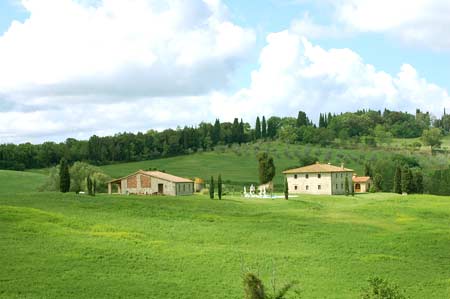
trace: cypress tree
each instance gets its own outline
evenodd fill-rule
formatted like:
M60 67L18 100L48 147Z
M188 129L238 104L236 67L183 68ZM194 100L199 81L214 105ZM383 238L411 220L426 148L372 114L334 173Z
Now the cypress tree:
M423 194L424 190L423 181L423 175L421 171L418 171L415 176L415 182L416 192L419 194Z
M400 194L402 194L402 171L400 166L397 166L396 169L394 179L394 192Z
M244 142L245 142L245 133L244 124L242 118L241 118L239 126L239 144L240 144Z
M219 174L218 179L218 183L217 181L218 187L218 197L220 201L222 198L222 181L221 174Z
M355 191L353 181L352 181L350 185L350 190L352 198L355 194Z
M325 122L324 117L322 113L320 113L319 120L319 128L324 128L325 126Z
M289 197L289 190L287 178L285 178L284 185L284 196L287 201Z
M210 191L209 189L210 195L210 199L214 199L214 180L213 176L211 176L210 185Z
M261 136L264 140L267 136L267 126L265 116L263 116L262 121Z
M402 192L406 192L407 194L411 193L411 180L412 182L411 172L409 168L407 166L403 169L401 179Z
M213 145L217 145L220 140L221 131L221 127L220 120L218 119L216 119L213 127L211 139L212 139Z
M90 175L88 175L86 179L86 182L88 195L92 195L92 182L90 178Z
M69 192L70 190L70 179L69 166L67 160L63 158L60 162L60 192L65 193Z
M258 116L256 120L255 129L255 139L257 140L261 138L261 124L259 116Z
M345 195L348 196L350 192L349 191L349 183L348 176L346 176L345 179Z

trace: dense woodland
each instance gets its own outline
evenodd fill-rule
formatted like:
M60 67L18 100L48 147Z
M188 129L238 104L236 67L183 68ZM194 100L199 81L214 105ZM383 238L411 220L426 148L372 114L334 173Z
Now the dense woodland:
M236 118L233 123L217 120L213 123L201 123L197 126L166 130L159 132L150 130L145 133L120 133L113 136L100 137L95 135L86 140L78 140L71 138L62 143L48 142L37 145L29 144L0 144L0 169L20 170L56 166L63 157L70 165L77 161L82 161L97 165L155 159L211 150L218 145L228 145L246 143L262 140L279 140L286 143L311 144L326 147L352 147L360 145L375 147L381 144L389 145L393 138L404 138L423 137L424 144L439 148L441 136L450 134L450 116L445 112L440 119L433 118L429 113L417 110L415 115L409 113L386 110L382 111L363 110L352 113L348 112L336 115L330 113L320 114L318 123L314 124L305 112L300 111L297 118L283 117L257 118L252 125ZM389 173L382 175L386 178L380 183L382 191L392 191L395 168L399 163L411 167L420 167L414 162L398 162L403 159L398 157L392 161L382 161L385 165L372 166ZM446 173L439 173L434 177L445 177ZM293 165L299 162L293 160Z

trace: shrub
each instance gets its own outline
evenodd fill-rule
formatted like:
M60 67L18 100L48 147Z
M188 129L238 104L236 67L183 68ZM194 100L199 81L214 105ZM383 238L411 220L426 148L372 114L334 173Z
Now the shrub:
M404 293L397 285L389 283L387 280L377 277L375 277L368 280L369 284L369 288L362 290L362 299L408 299Z
M370 190L369 188L369 193L376 193L376 189L374 185L371 185Z
M244 286L245 299L285 299L287 294L292 290L295 292L298 298L299 294L299 290L294 290L292 289L299 283L294 281L286 284L279 290L273 289L273 294L266 294L265 287L263 283L260 278L258 278L255 274L251 273L246 273L243 280Z

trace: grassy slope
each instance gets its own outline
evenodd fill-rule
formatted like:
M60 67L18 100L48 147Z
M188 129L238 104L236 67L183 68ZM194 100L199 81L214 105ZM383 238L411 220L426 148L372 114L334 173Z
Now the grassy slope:
M445 197L419 196L402 197L390 194L362 195L354 198L348 197L305 196L292 200L245 200L238 198L228 198L220 202L197 196L180 198L100 196L93 198L73 194L43 193L10 193L22 185L22 178L35 187L42 178L21 173L2 172L2 182L10 186L9 192L2 186L0 193L0 298L26 298L108 298L133 297L158 298L241 298L241 261L260 272L267 282L272 272L272 261L276 266L278 283L295 279L300 280L305 298L357 298L366 278L372 275L380 275L398 283L407 289L412 298L448 298L450 286L448 262L450 258L450 199Z
M37 191L38 187L39 187L46 181L46 176L42 174L29 172L20 172L14 171L0 170L0 194L9 193L20 193Z
M364 159L374 156L381 156L386 153L382 150L378 151L366 150L349 150L322 148L298 145L292 145L282 144L275 142L267 142L260 144L254 144L209 152L199 153L171 158L111 165L100 167L110 176L118 178L141 169L158 168L180 176L191 177L200 177L208 180L211 175L217 176L220 172L224 180L228 180L239 183L256 183L258 179L258 175L256 155L261 151L269 151L274 158L277 171L275 179L275 183L279 185L283 184L283 180L282 171L287 168L298 165L299 157L306 152L319 157L321 162L330 162L338 166L343 160L346 166L351 168L363 175Z

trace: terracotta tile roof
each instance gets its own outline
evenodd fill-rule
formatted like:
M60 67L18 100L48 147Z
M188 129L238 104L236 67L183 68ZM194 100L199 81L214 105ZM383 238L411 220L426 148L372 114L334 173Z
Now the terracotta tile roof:
M118 183L123 179L125 179L131 176L133 176L139 173L153 177L172 182L177 183L193 183L193 181L185 178L179 177L165 173L158 171L146 171L140 170L138 171L118 179L114 179L108 182L109 183Z
M354 170L342 167L335 166L330 164L325 164L317 163L315 164L299 168L287 170L282 173L286 174L307 173L316 173L347 172L353 172Z
M143 171L141 172L150 176L158 178L164 180L177 183L193 183L193 181L192 180L180 177L158 171Z
M371 181L371 177L365 176L363 177L353 177L353 179L352 179L354 183L365 183L369 181L370 179Z

